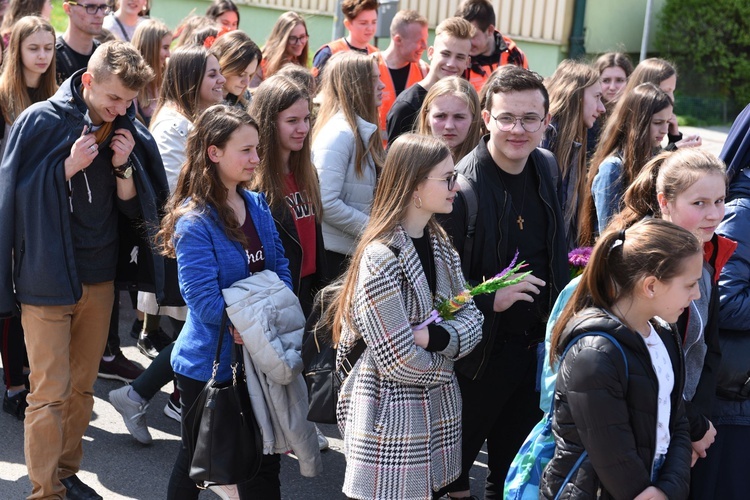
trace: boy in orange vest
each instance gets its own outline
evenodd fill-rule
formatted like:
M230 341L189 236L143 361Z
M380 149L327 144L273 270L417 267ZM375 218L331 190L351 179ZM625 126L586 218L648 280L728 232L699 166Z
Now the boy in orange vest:
M429 71L429 66L420 58L427 47L428 27L428 20L416 11L412 10L402 10L395 14L390 27L391 42L387 49L383 51L378 59L380 68L381 80L385 86L379 111L380 121L380 129L385 139L386 119L388 113L399 94L424 78Z
M462 75L469 63L469 53L471 49L471 42L475 29L470 23L459 17L447 18L436 27L434 45L428 48L428 57L430 61L430 70L427 76L401 93L397 98L387 116L387 140L390 145L399 135L412 131L418 113L429 90L436 82L445 77Z
M343 0L341 7L344 18L343 24L349 32L348 36L333 41L321 47L314 55L312 73L317 79L328 61L334 53L350 50L355 50L366 54L375 53L378 49L370 43L375 34L378 15L378 0Z
M499 66L511 64L528 69L528 62L525 55L513 40L497 31L493 23L496 19L494 8L489 0L464 0L457 9L455 16L462 17L471 23L477 30L472 40L471 54L471 64L464 75L479 92L493 71Z

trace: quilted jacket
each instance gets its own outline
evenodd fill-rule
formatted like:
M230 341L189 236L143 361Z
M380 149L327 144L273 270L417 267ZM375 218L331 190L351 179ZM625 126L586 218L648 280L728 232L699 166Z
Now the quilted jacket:
M412 328L425 320L439 303L456 295L465 288L458 255L449 243L431 234L436 276L436 297L432 295L413 243L400 226L392 234L389 241L373 243L366 248L359 266L356 292L352 300L352 325L344 325L336 359L340 364L358 338L364 338L366 349L343 384L340 392L337 415L347 461L343 490L348 497L362 499L431 499L433 491L455 480L461 471L461 398L454 371L454 361L468 354L477 344L481 336L482 315L473 303L468 303L452 319L439 323L450 335L450 342L443 351L429 352L415 345Z

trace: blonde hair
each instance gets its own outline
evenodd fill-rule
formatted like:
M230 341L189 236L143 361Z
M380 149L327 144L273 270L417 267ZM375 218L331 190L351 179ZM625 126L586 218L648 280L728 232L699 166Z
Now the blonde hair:
M463 40L471 40L474 35L475 35L476 29L470 22L461 17L450 17L442 21L435 29L435 37L443 35L454 37Z
M335 344L340 338L343 323L351 325L352 300L357 286L359 267L366 247L372 243L378 241L388 244L388 236L405 217L408 206L412 203L412 194L421 182L425 180L433 168L450 156L449 147L440 139L430 136L408 133L400 136L392 143L378 183L369 220L350 261L347 272L343 276L337 291L338 295L332 302L327 317L332 323L332 336ZM431 217L427 226L437 238L450 245L450 239L435 218Z
M380 133L373 133L366 145L358 132L357 117L377 126L379 122L378 108L375 104L374 84L376 59L372 56L362 54L355 51L347 51L334 54L324 68L320 94L322 102L316 120L312 137L313 143L324 126L336 113L342 112L346 120L356 137L355 169L358 176L362 176L364 159L369 153L377 169L382 167L384 154Z
M27 16L18 20L12 30L0 77L0 106L6 123L10 124L27 108L33 103L27 89L21 53L22 42L32 35L41 31L49 33L52 38L51 42L54 48L55 40L55 30L49 22L38 16ZM57 91L55 57L53 48L50 65L41 76L35 97L39 100L45 100L52 96Z
M416 124L416 129L419 134L432 135L429 117L430 108L436 99L443 96L453 96L458 98L466 104L471 115L471 122L467 136L463 142L451 151L453 159L456 163L474 149L479 142L482 134L482 126L481 111L477 92L468 80L455 76L451 76L442 79L435 83L428 92L420 109Z
M154 79L154 71L150 68L141 55L131 43L117 40L104 43L95 50L88 63L87 71L91 73L97 81L102 82L107 80L113 76L117 77L121 84L127 89L139 92Z
M302 53L298 58L290 56L287 51L288 39L293 29L300 25L305 26L305 35L308 35L306 24L302 16L293 11L289 11L282 14L275 23L265 45L262 50L265 63L262 77L267 78L277 73L281 67L290 62L307 68L309 47L309 39L305 43Z

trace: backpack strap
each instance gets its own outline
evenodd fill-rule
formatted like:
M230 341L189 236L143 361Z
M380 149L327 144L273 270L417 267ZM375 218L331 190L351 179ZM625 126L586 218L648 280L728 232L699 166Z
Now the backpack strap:
M532 155L536 155L536 162L539 168L547 170L551 178L554 191L558 198L558 200L561 200L562 188L562 184L560 176L560 172L556 158L552 152L544 148L538 147L532 152Z
M463 251L461 257L461 265L464 276L469 276L469 272L471 265L474 237L476 230L476 224L478 212L478 200L474 184L475 183L461 173L457 174L457 182L460 189L460 193L465 203L465 235Z

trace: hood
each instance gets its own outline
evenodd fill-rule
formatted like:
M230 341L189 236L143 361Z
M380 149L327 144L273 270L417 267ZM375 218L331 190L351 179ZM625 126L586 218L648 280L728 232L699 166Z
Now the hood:
M750 165L750 105L749 103L736 119L730 129L727 139L719 156L726 164L727 168L727 176L729 180L731 190L731 184L736 177L738 172L743 168Z
M739 198L750 198L750 169L746 168L747 169L736 171L734 177L729 186L727 196L727 202ZM748 154L750 152L750 142L748 143ZM750 154L749 154L746 161L750 162ZM746 166L750 166L749 162Z

